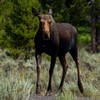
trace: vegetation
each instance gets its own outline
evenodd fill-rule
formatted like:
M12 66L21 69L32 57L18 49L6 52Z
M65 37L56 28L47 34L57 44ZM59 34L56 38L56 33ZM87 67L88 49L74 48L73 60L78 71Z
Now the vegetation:
M11 53L15 59L16 58L22 53L20 52L24 52L24 54L28 55L30 50L34 47L34 37L36 32L38 28L38 22L37 18L34 17L32 13L31 9L33 6L38 8L40 5L38 1L36 0L29 0L31 1L27 0L3 0L5 1L0 1L1 9L0 8L1 17L0 15L1 20L0 25L1 26L0 29L0 39L1 37L0 43L1 48L8 48Z
M36 64L35 59L33 56L29 61L28 59L26 63L21 56L18 60L14 60L10 57L6 55L6 50L4 51L0 50L0 90L0 100L29 100L27 99L31 96L29 95L34 95L35 97L36 79ZM74 62L69 54L66 55L67 62L69 66L68 71L66 76L64 85L63 89L64 89L63 93L59 94L58 92L56 95L57 100L73 100L73 98L82 97L100 98L100 66L100 53L98 54L93 54L89 53L83 49L79 49L80 67L81 72L81 76L84 88L84 95L80 94L80 92L77 85L77 71L75 67L75 63ZM41 84L41 95L44 96L47 88L48 82L49 73L48 75L50 64L50 60L47 60L44 56L42 60L41 77L40 76ZM62 70L60 63L59 65L59 60L57 60L53 76L53 83L52 81L53 92L56 91L60 83Z
M36 64L34 54L34 38L39 26L38 19L38 18L33 15L32 12L32 7L36 8L38 11L40 8L40 13L44 13L45 14L47 13L49 8L52 8L53 12L53 16L56 22L67 22L72 24L77 28L78 32L78 39L79 53L81 73L82 80L85 92L84 91L84 95L80 94L80 93L77 86L77 73L74 62L69 54L68 53L66 57L69 68L66 77L64 87L64 92L60 94L58 92L56 95L57 100L72 100L78 97L93 97L100 98L100 52L96 54L90 54L92 53L86 51L85 48L86 47L91 44L91 13L90 15L91 9L91 2L92 0L40 0L0 0L0 100L28 100L28 99L31 95L35 95L36 72ZM45 95L46 90L47 88L48 76L50 61L50 57L44 54L43 55L44 57L42 61L41 76L41 95ZM100 0L94 0L94 9L93 15L95 20L94 21L95 28L94 32L96 33L94 38L96 38L96 45L99 51L100 47ZM53 88L54 92L58 88L61 78L61 72L62 70L58 60L57 60L55 68L55 72L53 76ZM29 58L27 61L25 60Z
M52 8L53 12L54 19L58 22L68 22L72 24L77 27L78 27L79 31L79 45L83 45L84 46L91 41L91 31L89 22L91 22L90 15L90 11L91 5L89 5L89 1L87 0L64 0L60 1L54 0L32 0L0 0L0 48L5 49L5 48L9 50L11 55L15 58L19 58L17 57L23 52L24 55L29 57L30 56L30 52L33 48L34 50L34 37L38 29L38 20L32 13L32 7L36 8L38 11L40 7L41 9L41 13L47 13L49 8ZM99 0L97 0L95 1L96 9L99 8L100 5ZM95 16L99 16L99 10L95 10L94 12L94 16ZM100 24L98 20L97 20L96 21L96 26L98 31L99 29ZM99 43L99 36L97 33L97 38L98 42L96 43ZM84 28L84 30L80 30L83 28ZM96 19L98 18L96 17Z

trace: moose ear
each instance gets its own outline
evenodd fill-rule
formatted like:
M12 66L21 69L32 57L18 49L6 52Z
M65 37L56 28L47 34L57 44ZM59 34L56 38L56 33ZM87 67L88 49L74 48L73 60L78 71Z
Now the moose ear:
M32 12L35 16L39 16L41 14L34 8L32 8Z
M52 9L49 9L48 14L51 15L53 14Z

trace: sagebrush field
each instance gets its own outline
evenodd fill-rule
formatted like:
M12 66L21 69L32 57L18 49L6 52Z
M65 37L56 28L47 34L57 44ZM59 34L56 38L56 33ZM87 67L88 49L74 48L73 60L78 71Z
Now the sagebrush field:
M1 49L0 51L0 100L28 100L31 94L32 95L37 95L35 94L36 74L36 64L34 55L30 60L24 61L23 56L21 56L17 59L15 60L7 55L7 50L2 51ZM63 89L63 93L59 94L59 93L55 95L57 96L57 100L72 100L78 97L85 97L100 98L100 53L92 54L93 53L89 53L83 48L81 48L77 51L79 51L80 67L81 73L81 78L83 83L84 91L84 95L80 94L77 84L77 71L75 67L75 63L74 62L69 54L66 54L66 60L69 67L67 72ZM41 75L40 79L41 85L41 95L44 96L47 88L49 73L48 75L50 64L50 56L49 58L46 54L42 59ZM52 85L53 91L56 91L60 83L61 79L62 69L58 59L57 59L54 71Z

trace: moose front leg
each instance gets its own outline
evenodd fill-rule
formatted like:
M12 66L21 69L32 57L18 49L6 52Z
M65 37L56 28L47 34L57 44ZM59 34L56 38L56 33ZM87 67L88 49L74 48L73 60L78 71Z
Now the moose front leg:
M67 62L66 64L65 54L64 56L60 56L59 59L62 66L63 71L62 76L61 82L59 87L58 90L60 92L62 92L62 90L64 82L65 77L68 67Z
M56 60L56 57L51 57L51 63L49 73L49 81L47 91L46 96L49 96L51 91L52 91L52 89L51 85L53 72Z
M37 52L35 57L36 57L37 70L37 76L36 89L36 94L40 94L40 75L41 63L41 54L37 54Z

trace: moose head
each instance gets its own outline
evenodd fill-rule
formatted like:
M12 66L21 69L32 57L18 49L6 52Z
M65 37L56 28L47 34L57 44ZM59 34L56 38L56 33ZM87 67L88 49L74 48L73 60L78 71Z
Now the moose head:
M32 10L33 14L39 18L40 26L42 30L42 36L44 40L49 40L50 38L50 26L51 22L53 22L52 14L52 10L50 8L48 14L41 14L37 11L35 10L37 9L32 8Z

